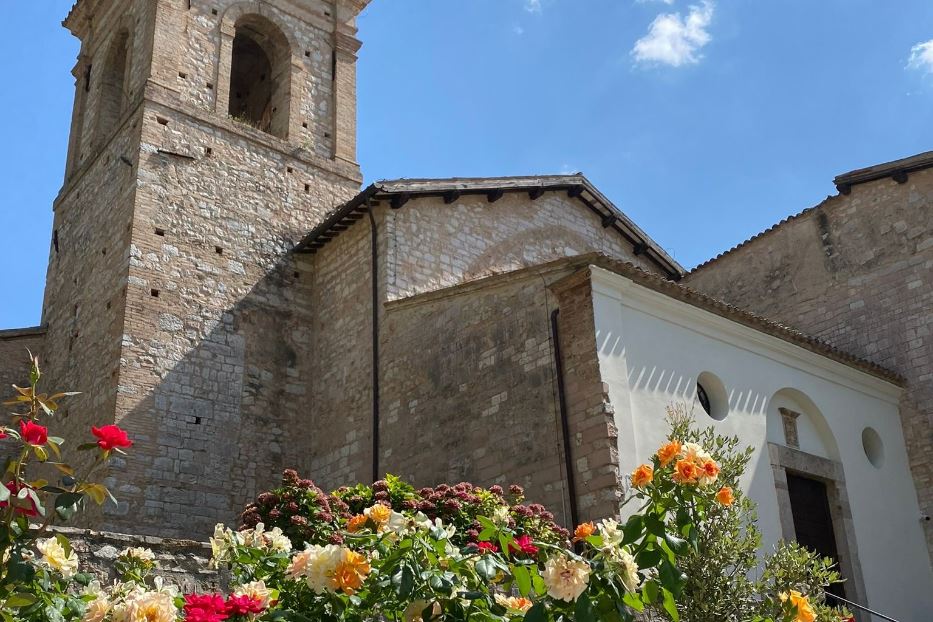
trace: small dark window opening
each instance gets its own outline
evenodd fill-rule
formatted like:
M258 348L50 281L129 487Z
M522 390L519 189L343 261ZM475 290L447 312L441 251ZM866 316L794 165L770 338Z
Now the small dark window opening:
M166 232L165 231L165 230L160 228L156 228L155 231L155 235L162 237L164 237Z
M157 289L151 289L151 293L150 291L152 297L158 298L160 294L160 291Z
M98 112L96 134L98 140L104 140L117 125L126 106L127 95L125 91L125 80L128 66L129 46L129 32L124 30L115 34L108 51L103 71L100 75L100 98L98 106Z
M697 383L697 398L699 402L704 410L708 415L712 415L711 410L711 406L709 397L706 390L701 384Z
M271 22L259 16L246 16L237 26L234 39L231 65L229 115L237 121L282 138L287 138L288 128L290 85L290 56L287 39Z
M92 69L93 65L89 64L86 69L84 75L84 88L85 92L90 92L91 81Z
M215 247L215 253L219 255L223 255L224 250L222 247L216 246Z

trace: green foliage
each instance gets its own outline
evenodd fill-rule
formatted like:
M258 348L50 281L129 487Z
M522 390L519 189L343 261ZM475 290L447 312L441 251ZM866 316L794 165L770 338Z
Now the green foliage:
M38 359L30 353L29 385L24 388L13 385L16 395L2 404L13 409L8 426L0 426L0 438L7 446L8 454L0 481L0 581L0 611L7 620L16 611L16 619L64 619L83 611L82 602L70 593L76 560L67 539L60 535L50 538L41 538L57 520L69 520L89 498L100 504L112 498L107 488L91 479L94 472L106 463L113 451L121 451L112 441L123 447L131 444L116 426L105 426L104 436L109 440L78 446L77 451L93 451L93 457L84 461L88 465L80 470L63 461L62 448L66 443L65 439L50 435L48 425L57 419L60 401L76 394L72 392L44 393L38 388L42 377ZM33 563L36 547L49 549L49 555L43 555L41 564ZM51 472L60 478L55 484L33 473L37 469L46 477Z
M750 448L741 449L738 437L718 435L712 426L700 430L683 407L668 409L669 440L698 443L708 449L721 468L718 480L734 489L734 501L730 506L714 505L697 525L696 546L679 559L687 579L677 602L683 622L737 622L794 619L795 614L779 599L779 594L795 591L807 596L820 622L824 620L838 622L845 612L825 607L824 588L841 580L830 559L822 559L793 542L780 542L772 554L765 557L763 571L760 557L761 539L755 505L741 490L739 482L754 451ZM664 618L663 614L655 610L652 616Z

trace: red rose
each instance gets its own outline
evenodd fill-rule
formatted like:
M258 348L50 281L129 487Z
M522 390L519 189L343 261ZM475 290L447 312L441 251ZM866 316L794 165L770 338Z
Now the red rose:
M91 431L98 439L97 443L99 447L105 451L109 451L117 447L130 447L133 443L128 437L126 431L115 425L106 425L99 428L93 426Z
M477 547L482 554L491 553L495 553L499 552L499 548L494 544L490 542L483 541L476 543Z
M35 517L39 515L37 506L33 498L28 496L24 501L17 498L18 493L22 489L15 480L4 484L10 492L10 501L8 501L0 502L0 509L7 508L11 500L14 504L14 512L28 517ZM22 505L28 503L27 506Z
M231 595L226 602L226 612L231 615L236 616L246 616L252 614L262 613L265 608L262 601L248 595L243 595L239 596Z
M46 427L37 424L32 421L22 420L20 423L21 436L23 441L31 445L41 446L47 442L48 436Z
M214 594L207 595L189 594L184 597L185 601L184 610L186 622L221 622L228 618L226 604L221 596Z
M514 539L514 543L510 546L510 550L514 553L520 552L530 556L538 553L539 548L533 545L531 537L527 535L523 535Z
M0 429L0 440L7 438L8 436L4 430L2 429Z

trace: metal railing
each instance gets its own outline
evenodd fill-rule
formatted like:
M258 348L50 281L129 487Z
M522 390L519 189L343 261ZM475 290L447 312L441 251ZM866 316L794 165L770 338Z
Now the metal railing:
M826 596L836 600L858 610L866 612L873 616L880 618L889 622L898 622L898 620L873 610L865 606L853 602L834 594L830 594L829 592L825 592Z

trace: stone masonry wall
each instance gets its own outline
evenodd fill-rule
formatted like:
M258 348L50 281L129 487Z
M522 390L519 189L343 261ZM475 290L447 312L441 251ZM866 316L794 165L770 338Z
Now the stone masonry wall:
M70 437L93 423L118 422L136 441L129 459L114 458L106 481L121 502L87 519L100 528L170 536L207 537L216 521L233 521L241 506L261 488L274 482L283 466L308 466L311 440L295 432L309 429L310 360L311 326L311 281L288 251L330 211L356 194L362 177L352 158L355 142L355 14L361 3L280 0L240 2L171 0L95 3L79 1L66 23L82 41L68 182L58 199L43 321L48 322L47 360L54 387L83 391L65 406L72 414L62 435ZM282 140L227 118L231 45L240 15L257 14L289 40L289 137ZM95 91L96 74L126 30L130 32L120 121L100 148L101 107L115 108ZM83 71L90 67L90 90L84 89ZM121 76L109 71L108 85Z
M115 480L127 486L103 528L124 530L127 521L144 520L138 530L165 535L207 534L217 520L230 520L242 505L310 449L306 439L294 437L310 420L308 359L296 355L311 343L311 309L289 249L330 210L353 195L358 183L346 175L282 153L280 149L202 120L152 103L146 109L132 249L117 417L137 438L136 452Z
M211 547L206 543L187 540L179 540L61 527L53 530L67 537L80 561L80 571L93 574L102 585L109 585L118 578L113 565L122 550L132 547L150 548L155 555L157 567L153 571L154 575L163 577L167 584L176 586L183 593L209 593L223 590L229 586L228 573L212 570L207 566L211 556Z
M326 489L372 480L372 268L371 225L367 217L308 259L308 271L312 280L312 297L306 302L312 310L312 346L304 353L313 369L311 384L313 397L310 425L301 430L310 443L308 476Z
M409 201L403 208L389 212L387 227L389 240L387 284L388 300L393 300L466 282L480 278L589 252L600 252L654 272L660 272L655 264L634 255L631 244L614 232L603 227L599 218L578 201L558 192L549 192L533 202L526 193L507 193L495 203L489 203L484 196L468 195L447 206L440 198L426 198Z
M849 196L835 196L693 272L685 280L689 286L817 336L842 349L893 369L907 378L908 386L900 407L905 439L923 514L933 513L933 311L933 169L911 173L906 183L899 184L889 178L853 186ZM924 521L928 544L933 552L933 525Z
M43 350L45 335L45 330L41 328L29 328L25 329L0 330L0 402L10 398L16 394L11 385L15 384L21 387L28 386L29 364L27 350L40 357L40 369L44 362Z
M553 290L557 297L559 306L558 326L565 382L565 393L579 507L580 522L618 515L623 489L623 479L619 471L618 432L614 422L614 410L608 396L609 388L603 381L599 361L590 270L586 268L553 285Z
M392 303L388 306L382 331L381 448L383 469L413 481L416 486L468 480L479 485L519 483L526 488L529 500L547 505L564 525L569 524L568 496L564 474L549 316L555 301L546 288L546 277L532 270L519 276L495 277L488 282Z

